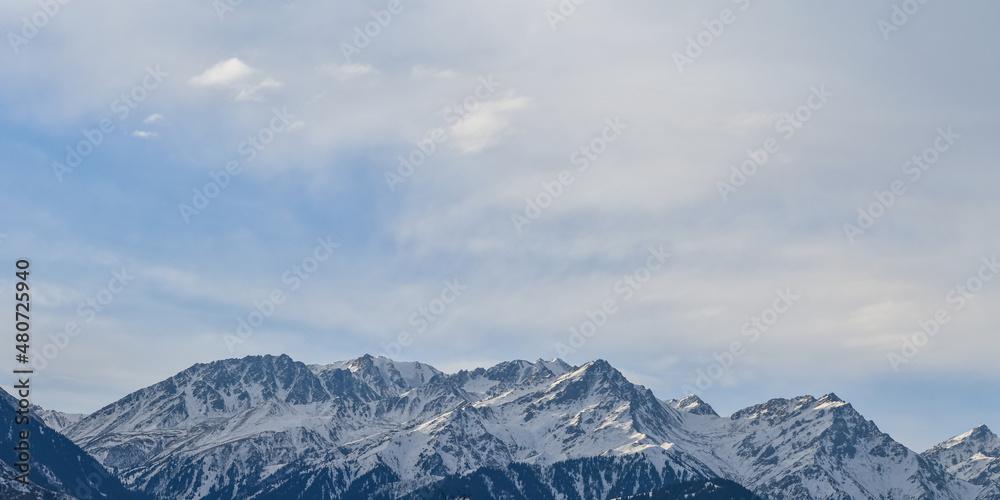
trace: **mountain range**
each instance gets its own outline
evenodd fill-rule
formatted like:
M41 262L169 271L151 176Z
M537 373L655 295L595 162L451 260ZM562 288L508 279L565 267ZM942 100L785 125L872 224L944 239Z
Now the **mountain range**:
M36 410L43 439L64 440L80 464L90 460L109 472L106 484L158 499L401 499L468 498L579 500L630 498L658 498L889 499L1000 500L1000 439L983 425L918 454L901 445L834 394L774 399L724 417L697 396L663 401L601 359L574 367L560 360L515 361L448 374L426 364L369 356L323 365L309 365L281 356L255 356L198 364L85 416ZM74 499L70 478L54 465L51 482L37 485ZM35 454L43 464L71 459ZM0 465L0 490L11 483Z
M19 401L0 389L0 413L6 414L0 422L0 449L5 450L0 461L0 498L7 500L88 500L93 499L122 500L152 500L148 495L128 490L96 460L63 435L48 426L38 418L30 418L26 424L15 424L14 413ZM21 431L28 431L28 438L31 468L28 472L26 484L16 478L24 472L15 469L15 455L14 448L20 444Z

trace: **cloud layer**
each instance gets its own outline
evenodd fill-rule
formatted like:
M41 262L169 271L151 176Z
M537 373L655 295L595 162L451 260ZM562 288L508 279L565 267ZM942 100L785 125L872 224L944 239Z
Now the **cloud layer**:
M997 131L995 7L926 3L902 17L890 1L778 6L744 0L669 4L536 1L404 2L382 6L321 2L244 3L219 13L207 2L94 3L88 10L65 6L41 27L35 4L0 6L9 46L0 51L0 152L5 195L0 254L32 258L39 314L33 325L42 344L53 343L72 321L82 328L40 374L39 404L86 412L198 362L256 353L287 353L305 362L327 362L371 352L455 369L515 358L607 359L665 399L693 388L723 412L772 397L836 392L916 449L988 421L998 408L981 396L1000 385L995 353L1000 280L986 279L1000 244L990 225L998 214L993 144ZM104 305L102 291L123 268L136 278ZM325 260L316 258L317 239L329 238L341 245ZM447 304L441 294L453 280L468 288ZM650 266L651 247L671 255L660 267ZM257 314L263 320L245 336L237 330ZM927 410L929 400L955 406ZM780 293L801 298L779 304Z

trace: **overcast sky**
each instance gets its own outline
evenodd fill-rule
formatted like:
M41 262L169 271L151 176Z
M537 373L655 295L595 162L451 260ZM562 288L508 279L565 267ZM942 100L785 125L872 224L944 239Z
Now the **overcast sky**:
M139 1L0 4L0 184L0 254L8 272L0 281L11 308L15 259L31 258L34 403L63 411L90 412L198 362L280 352L307 363L325 363L370 354L426 362L448 372L513 359L562 358L575 365L602 357L665 400L695 391L723 414L776 397L835 392L897 439L918 451L981 423L999 428L1000 278L991 282L1000 248L997 148L1000 7L990 2L907 1L765 2L743 0L627 2L551 0L388 2ZM16 364L9 338L0 366L7 374Z

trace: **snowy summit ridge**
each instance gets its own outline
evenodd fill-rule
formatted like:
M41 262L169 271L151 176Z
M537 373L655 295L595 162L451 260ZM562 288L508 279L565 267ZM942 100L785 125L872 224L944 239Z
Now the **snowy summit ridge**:
M573 367L561 360L514 361L448 374L420 362L402 362L368 355L324 365L307 365L282 356L254 356L195 365L170 378L133 393L74 423L62 431L129 486L163 499L413 498L450 491L529 499L605 499L630 496L684 481L718 478L739 483L763 498L877 498L996 499L997 438L983 426L919 455L894 441L835 394L769 400L723 418L697 396L661 401L649 390L633 383L603 359Z

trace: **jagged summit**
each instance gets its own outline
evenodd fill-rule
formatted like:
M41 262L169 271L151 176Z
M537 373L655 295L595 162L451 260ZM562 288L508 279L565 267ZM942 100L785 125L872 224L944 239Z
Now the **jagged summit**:
M696 395L690 395L680 400L673 400L667 403L674 403L674 406L680 410L693 414L700 415L709 415L718 417L719 416L713 408L709 404L705 402Z
M836 395L837 394L831 392L823 396L819 399L819 401L828 402L843 402L845 401L840 398Z
M971 430L953 437L929 449L926 453L942 452L957 448L961 448L967 450L976 450L976 452L986 452L987 454L1000 455L1000 438L995 434L984 424L980 424Z
M968 432L958 436L955 438L960 440L964 439L981 440L994 441L998 440L998 436L994 433L984 424L980 424Z
M944 441L921 454L923 458L939 465L952 475L984 489L976 500L991 500L1000 499L1000 438L985 425L979 425L971 430Z
M434 378L443 373L429 365L418 362L395 361L385 357L366 354L358 358L336 362L325 365L309 365L308 367L313 373L322 378L337 377L332 373L338 370L344 370L376 385L376 393L380 394L389 391L400 393L424 386Z
M399 361L371 354L327 364L306 365L287 356L254 356L195 365L168 379L135 392L68 427L65 433L124 481L161 499L233 498L234 492L257 491L254 500L295 498L408 499L419 489L445 489L450 485L490 484L493 495L514 498L603 499L649 491L676 481L724 478L743 484L763 498L934 498L966 500L989 488L991 470L981 458L992 433L979 427L947 449L964 468L956 472L979 482L972 484L947 473L937 461L919 456L891 439L835 394L769 400L722 418L698 395L663 402L645 387L630 382L620 371L601 358L575 367L559 359L515 360L449 374L423 363Z
M818 399L810 395L799 396L790 399L778 398L772 399L763 404L748 407L733 414L730 418L734 420L747 418L754 419L781 419L804 411L842 408L856 414L851 405L838 397L834 393L829 393Z
M540 358L536 360L535 364L542 364L554 374L558 376L574 369L575 367L558 358L554 358L546 361Z

